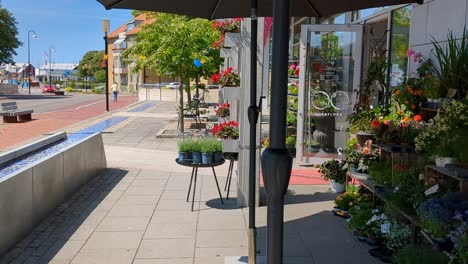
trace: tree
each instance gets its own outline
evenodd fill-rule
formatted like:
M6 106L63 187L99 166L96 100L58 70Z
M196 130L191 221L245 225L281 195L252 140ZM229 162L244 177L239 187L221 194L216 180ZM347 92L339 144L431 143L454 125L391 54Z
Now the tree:
M9 11L2 7L0 2L0 59L0 63L13 63L13 56L17 55L15 50L22 44L17 37L18 33L17 26L17 22L15 18Z
M219 51L212 48L214 42L219 39L219 32L213 29L213 22L203 19L192 19L188 17L169 14L157 13L153 15L155 19L151 24L144 26L138 34L136 44L125 52L124 55L128 60L137 62L134 69L136 72L146 67L156 70L159 75L170 75L175 78L179 78L181 83L179 88L180 98L180 119L182 132L184 127L183 114L184 103L183 96L184 86L190 88L190 80L196 78L197 74L201 76L208 77L217 72L221 63L221 59L219 55ZM203 63L203 67L197 68L193 63L195 59L200 59ZM187 89L188 98L190 101L190 89Z
M102 71L101 65L104 55L104 51L88 51L83 57L80 62L78 66L78 75L81 77L87 78L93 76L96 80L96 82L103 82L105 81L105 74L104 77L104 81L102 79Z

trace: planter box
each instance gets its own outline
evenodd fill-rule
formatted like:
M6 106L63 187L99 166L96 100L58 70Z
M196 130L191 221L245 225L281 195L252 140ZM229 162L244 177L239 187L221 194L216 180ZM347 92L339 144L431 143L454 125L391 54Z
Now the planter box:
M239 140L222 140L222 145L223 153L238 153L239 149Z
M242 38L241 37L241 33L226 33L225 35L224 46L229 48L232 47L237 47L241 45Z
M232 53L232 50L229 48L221 48L220 51L220 57L223 58L230 58Z
M239 98L240 87L223 87L223 99L232 100L238 100Z

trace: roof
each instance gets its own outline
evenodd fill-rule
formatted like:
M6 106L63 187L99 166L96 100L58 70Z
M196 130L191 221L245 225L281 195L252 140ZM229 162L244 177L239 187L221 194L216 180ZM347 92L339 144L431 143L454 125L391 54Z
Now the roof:
M78 64L74 64L60 63L53 63L51 64L50 65L50 69L57 70L75 70L78 66ZM40 70L48 70L49 68L49 64L45 64L40 67Z
M128 35L132 35L136 34L140 31L142 26L145 25L149 24L154 21L154 18L147 16L147 14L143 13L134 18L126 23L120 26L115 30L108 35L108 38L118 38L120 33L124 32ZM127 28L127 25L135 22L136 21L141 21L140 23L130 30L126 32Z

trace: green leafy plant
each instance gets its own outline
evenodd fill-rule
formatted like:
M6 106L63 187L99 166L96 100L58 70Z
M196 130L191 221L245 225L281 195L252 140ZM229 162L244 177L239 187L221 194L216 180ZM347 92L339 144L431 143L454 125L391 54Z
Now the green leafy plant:
M349 212L352 216L350 220L349 221L348 227L351 229L355 229L357 230L364 231L368 228L367 223L372 216L373 204L371 201L363 201L365 202L359 203L351 208L350 208Z
M178 148L179 152L192 152L195 144L193 139L189 138L185 139L183 139L179 141L178 142Z
M372 177L372 178L377 184L390 185L392 184L392 167L390 163L382 161L371 164L369 167L369 173Z
M219 142L214 138L206 138L199 141L201 146L200 147L200 152L205 153L212 153L216 152L219 148ZM222 145L221 148L222 150Z
M468 129L468 105L459 101L453 101L445 106L445 112L443 116L425 129L415 138L416 146L416 150L421 154L429 158L433 158L433 156L446 157L456 157L460 161L468 161L468 136L466 132Z
M430 247L422 245L408 245L400 250L395 256L392 263L399 264L446 264L450 261L448 257L444 254L438 251L437 251Z
M367 193L363 192L357 187L353 185L349 185L345 193L340 194L335 200L334 202L337 208L341 209L342 210L347 211L354 206L367 201L370 201L370 197Z
M286 145L289 150L294 150L296 147L296 136L289 136L287 137L286 138Z
M320 172L322 177L326 180L332 180L342 184L345 183L346 177L346 166L345 168L346 163L342 161L335 160L333 159L334 160L329 160L323 163L320 167L319 172Z
M66 92L72 92L73 90L73 88L69 87L68 87L64 89Z
M457 89L457 98L465 98L468 85L468 33L465 28L460 39L451 31L448 33L447 42L440 43L435 39L433 37L434 54L437 60L439 67L435 67L434 70L436 76L440 81L441 86L446 92L450 89Z

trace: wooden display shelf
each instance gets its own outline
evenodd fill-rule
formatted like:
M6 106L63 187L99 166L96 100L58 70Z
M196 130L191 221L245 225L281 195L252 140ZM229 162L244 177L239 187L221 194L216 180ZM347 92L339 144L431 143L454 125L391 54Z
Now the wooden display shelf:
M463 193L468 197L468 169L453 166L441 167L432 165L430 166L426 166L426 170L425 177L426 184L430 185L439 184L440 187L451 191L455 191Z

